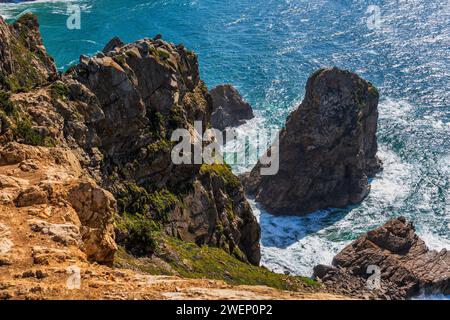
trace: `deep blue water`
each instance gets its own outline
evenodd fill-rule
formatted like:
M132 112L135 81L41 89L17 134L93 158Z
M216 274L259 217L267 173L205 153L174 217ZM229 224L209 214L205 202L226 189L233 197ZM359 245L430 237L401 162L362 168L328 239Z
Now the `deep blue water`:
M386 1L314 0L267 0L261 1L239 0L171 0L137 1L101 0L53 1L16 5L0 5L1 14L11 18L27 8L38 14L46 47L55 58L59 68L63 69L76 62L80 54L93 54L101 49L113 35L131 41L161 33L166 40L183 43L198 53L202 77L210 87L223 82L233 83L253 106L259 117L241 129L247 132L269 126L281 127L287 115L302 100L306 80L313 71L324 66L336 66L352 70L375 84L381 91L379 131L380 155L385 163L385 171L373 180L371 194L361 205L344 210L319 212L306 217L275 217L259 209L258 204L252 202L263 229L263 264L276 271L286 271L308 275L316 263L330 263L333 255L358 235L398 215L403 215L415 222L418 232L432 248L450 248L450 124L449 84L450 80L450 2L446 0L396 0ZM67 30L67 3L81 5L81 30ZM371 29L369 5L378 5L381 16L379 28Z

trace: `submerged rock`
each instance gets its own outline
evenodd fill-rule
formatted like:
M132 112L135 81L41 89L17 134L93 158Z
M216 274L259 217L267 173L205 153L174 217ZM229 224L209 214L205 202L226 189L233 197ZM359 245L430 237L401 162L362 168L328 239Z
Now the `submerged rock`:
M250 105L243 98L237 90L232 85L224 84L213 88L210 92L213 103L213 110L211 116L211 123L213 127L222 131L229 127L235 127L241 125L247 120L254 118L253 110Z
M374 176L381 168L380 160L376 157L377 149L376 135L378 114L377 106L379 97L377 89L368 82L353 73L335 68L318 70L307 81L305 98L301 104L287 119L285 128L280 132L279 145L279 172L272 176L263 176L259 173L262 166L259 162L249 175L242 177L248 193L255 194L256 200L263 204L268 211L278 214L304 214L331 207L343 207L361 202L367 195L370 189L368 178Z
M341 293L348 294L354 291L361 296L384 298L409 298L421 294L450 294L450 252L443 248L440 252L428 248L423 240L419 238L415 232L414 226L403 217L399 217L388 222L384 225L361 236L335 256L332 263L334 267L319 266L315 267L315 276L321 279L327 287ZM367 282L374 278L373 273L377 276L377 269L379 273L379 287Z

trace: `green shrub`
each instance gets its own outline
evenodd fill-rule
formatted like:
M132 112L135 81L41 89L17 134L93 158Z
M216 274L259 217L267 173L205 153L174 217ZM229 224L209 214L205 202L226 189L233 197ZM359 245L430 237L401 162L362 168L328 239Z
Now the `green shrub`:
M155 218L162 222L166 222L168 214L181 202L177 197L177 196L170 192L166 189L162 189L153 193L149 195L149 203L151 208L156 213Z
M44 140L38 132L32 128L32 124L30 120L28 119L21 119L23 120L19 120L16 124L16 128L14 129L14 133L15 137L19 139L22 143L35 146L43 146L44 144Z
M1 91L0 92L0 108L7 114L11 114L14 110L14 106L11 100L10 101L11 94L7 92Z
M56 82L52 84L50 88L51 94L52 99L56 100L59 99L65 100L70 94L70 89L68 86L61 82Z
M15 124L15 128L13 129L13 133L16 139L21 143L36 146L55 147L55 141L50 137L42 137L32 126L32 121L28 118L23 119L16 119Z
M125 213L119 220L116 226L117 241L125 247L127 251L137 256L143 256L152 255L155 251L157 247L156 236L160 229L154 221L143 215L138 214L136 215L132 215Z
M210 165L206 164L203 164L200 169L200 174L204 175L208 175L211 177L216 177L222 179L223 183L228 187L232 189L237 189L240 185L239 178L234 175L230 167L226 164L214 164Z
M119 212L123 213L127 212L135 215L139 214L158 221L162 222L166 220L168 215L181 202L176 195L165 189L158 190L153 192L149 192L144 188L130 182L126 187L126 189L118 198Z

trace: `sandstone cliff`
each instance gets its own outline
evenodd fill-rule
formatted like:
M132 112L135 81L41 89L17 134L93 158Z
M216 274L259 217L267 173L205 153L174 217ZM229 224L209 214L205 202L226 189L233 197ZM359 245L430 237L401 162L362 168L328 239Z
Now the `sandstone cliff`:
M248 192L256 195L256 200L263 204L270 212L281 214L305 214L320 209L332 207L342 207L362 201L370 189L368 178L374 176L382 167L376 155L377 151L376 133L378 114L377 106L379 97L377 89L368 82L350 72L334 68L316 71L307 81L305 98L301 104L288 118L284 129L280 132L279 143L279 153L280 165L279 172L273 176L260 176L261 163L257 164L250 174L242 177Z

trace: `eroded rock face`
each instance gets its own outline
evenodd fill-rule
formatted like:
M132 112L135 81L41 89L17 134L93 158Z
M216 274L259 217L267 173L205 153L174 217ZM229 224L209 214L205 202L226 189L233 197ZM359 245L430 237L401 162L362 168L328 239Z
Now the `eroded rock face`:
M0 193L3 197L0 202L0 213L8 213L15 218L26 216L29 234L38 233L50 238L55 244L59 244L65 247L75 246L80 250L79 256L82 252L87 260L104 264L111 264L117 249L114 239L114 217L117 211L115 199L109 192L101 188L92 180L88 178L76 157L70 149L37 147L14 143L10 143L0 147ZM10 227L21 222L13 220L8 222ZM1 218L7 220L8 215L2 215ZM29 220L29 215L36 216ZM18 256L11 253L10 256Z
M224 84L213 88L210 92L213 102L213 109L211 117L211 123L213 127L222 131L229 127L235 127L243 124L247 120L254 118L253 110L250 105L243 98L237 90L231 84Z
M382 167L376 155L377 151L376 135L378 114L377 106L379 97L377 89L360 77L348 71L333 68L316 71L307 81L305 98L300 106L287 119L285 128L281 132L279 150L280 165L279 172L273 176L260 176L261 164L256 165L250 174L243 177L247 192L256 195L256 200L260 202L271 212L279 214L303 214L331 207L342 207L362 201L370 189L368 178L374 176Z
M319 266L315 268L315 275L320 278L329 287L344 293L353 290L362 296L366 295L384 298L408 298L416 295L436 293L450 294L450 252L443 248L440 252L433 250L429 250L424 241L417 236L413 224L408 222L403 216L388 222L384 225L363 235L336 255L333 260L333 267ZM377 289L369 290L366 279L372 274L367 271L373 267L379 268L381 277L381 286Z
M82 225L81 230L82 237L84 244L84 249L89 260L112 263L117 247L115 241L115 237L113 224L115 215L117 211L116 201L111 193L99 187L93 181L82 181L77 185L70 189L68 193L68 200L76 211Z
M101 153L99 164L103 184L119 199L121 212L142 215L163 225L163 229L167 234L202 245L214 245L221 247L245 261L258 265L260 258L259 245L260 231L259 226L245 198L241 184L225 165L219 171L227 174L222 184L212 183L201 170L201 165L174 165L171 160L171 135L173 130L184 128L192 131L194 121L201 121L205 130L209 126L212 109L212 100L206 87L199 77L197 56L180 45L175 45L158 38L141 40L124 46L115 41L109 46L114 48L94 57L81 57L79 65L72 70L65 80L72 90L72 97L90 96L82 91L93 93L97 112L93 112L93 121L89 121L90 115L86 113L83 125L98 139L93 143L84 144L84 150L94 145ZM121 232L118 239L125 241L128 235ZM230 179L238 182L227 188ZM137 252L143 253L141 248L135 248Z

